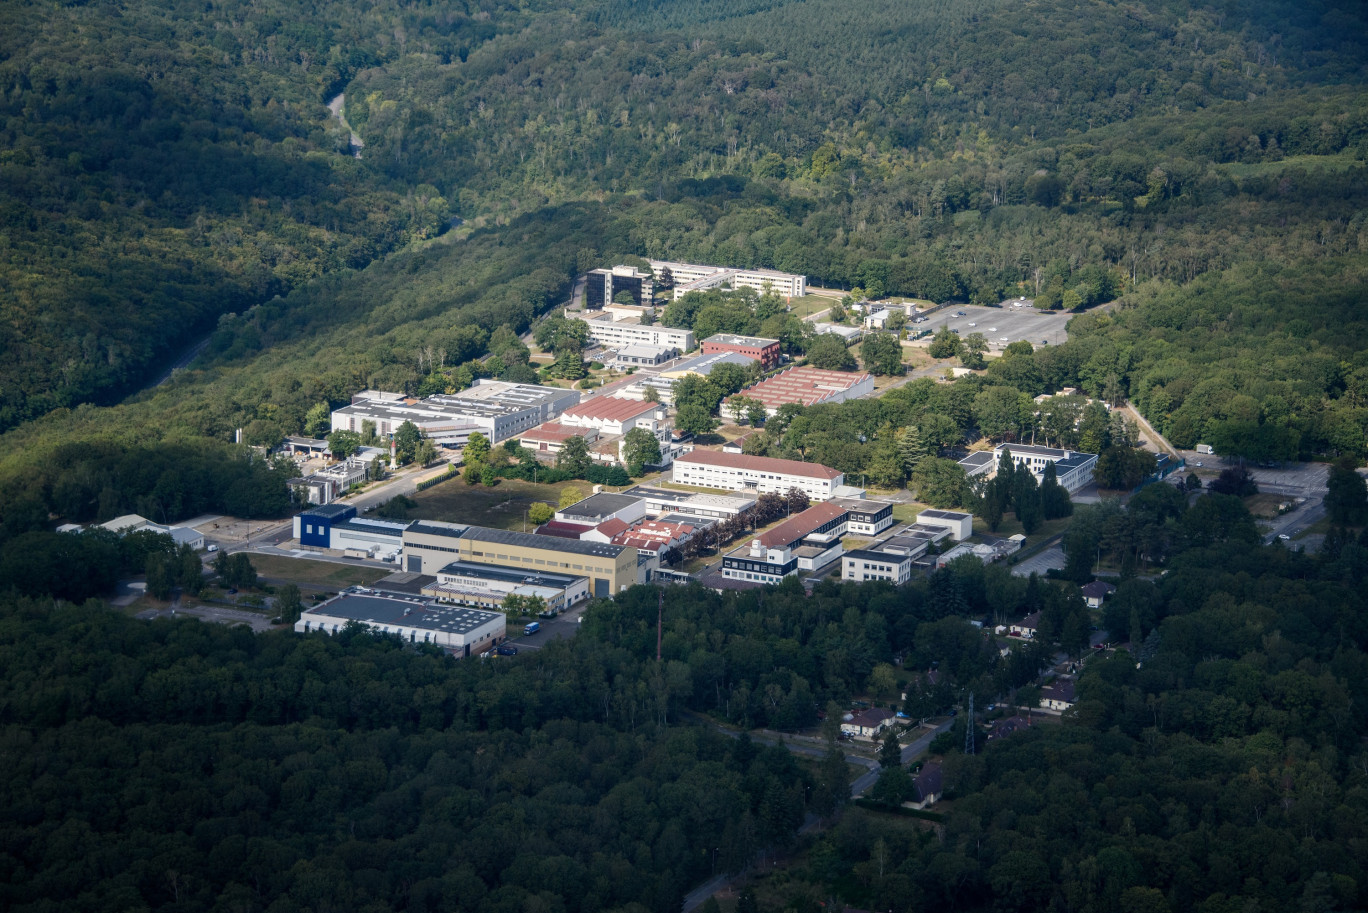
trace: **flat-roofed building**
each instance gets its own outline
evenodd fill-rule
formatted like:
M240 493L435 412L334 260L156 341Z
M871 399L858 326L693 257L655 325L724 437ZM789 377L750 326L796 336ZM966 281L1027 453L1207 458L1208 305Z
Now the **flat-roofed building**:
M910 580L915 559L919 555L901 551L867 548L845 552L842 556L842 580L846 582L865 582L873 580L884 580L898 586ZM920 551L925 552L925 544Z
M893 503L884 501L861 499L836 498L834 502L847 511L848 516L846 532L857 535L875 536L892 526L894 521L892 515Z
M408 643L433 643L459 656L478 655L506 639L506 621L502 613L435 604L425 600L387 595L354 589L302 612L294 627L296 632L305 633L317 631L333 635L339 633L350 622L359 622L381 633L394 635Z
M644 499L629 493L620 494L600 492L555 512L555 520L593 527L613 519L618 519L629 525L644 518L646 514L646 505Z
M824 370L804 365L783 371L739 392L736 396L757 400L762 403L770 416L774 416L782 405L794 403L810 406L828 403L838 403L868 395L874 391L872 375Z
M754 506L757 498L749 494L719 495L644 486L637 486L622 493L643 499L646 513L661 519L668 515L719 521L731 518Z
M771 492L783 494L793 487L803 491L811 500L824 501L830 499L844 482L844 474L820 464L720 452L696 450L676 458L672 471L673 481L678 484L734 491L752 491L760 494Z
M620 349L633 345L645 345L674 349L682 353L692 351L696 346L694 335L690 329L665 327L657 323L647 325L640 322L639 318L614 319L618 314L603 312L596 315L591 312L587 315L569 314L572 319L581 319L586 323L591 340L607 349Z
M674 284L673 298L677 299L690 292L722 287L729 288L750 288L760 293L771 292L786 297L801 297L806 294L806 277L767 269L742 269L669 261L649 260L652 269L658 277L666 268L670 271Z
M456 542L458 549L457 560L496 565L531 571L587 576L591 582L591 596L609 597L637 582L637 551L633 548L594 542L476 527L469 527Z
M332 429L361 433L366 422L373 423L376 435L390 437L406 422L411 422L428 438L436 443L468 441L470 433L478 431L495 444L548 421L579 401L579 392L562 388L484 380L461 393L434 395L421 400L407 399L395 400L393 393L371 398L376 391L366 391L353 397L352 403L332 412Z
M631 295L633 303L639 306L651 304L654 288L653 275L631 266L615 266L610 269L602 268L591 270L587 273L584 296L585 307L590 310L600 310L612 303L616 297L624 291Z
M936 509L928 509L919 513L917 517L917 523L928 526L941 527L949 530L954 541L959 542L973 535L972 525L973 515L965 512Z
M710 354L696 356L685 360L653 376L644 378L616 395L627 396L636 399L645 399L647 388L654 389L661 403L673 404L673 387L680 379L691 374L696 376L707 377L716 366L722 364L733 364L748 368L756 363L756 359L733 352L715 352Z
M616 365L629 367L640 366L657 366L666 362L678 355L678 350L668 347L635 344L627 346L615 352L612 360Z
M778 366L781 356L780 341L776 339L754 337L725 333L718 333L702 341L702 351L704 355L727 353L735 353L760 361L766 370Z
M982 476L991 480L996 474L997 466L1003 452L1008 450L1015 466L1028 468L1038 480L1043 479L1046 465L1054 464L1057 482L1068 492L1073 493L1085 487L1092 482L1098 455L1077 451L1019 443L1015 444L1000 444L991 452L981 451L970 454L959 462L969 477Z
M573 427L557 422L549 422L521 434L517 438L522 446L539 453L558 454L571 437L580 437L590 446L599 439L599 433L595 428Z
M437 572L435 581L423 589L423 595L442 601L499 609L509 595L541 599L549 611L560 612L590 597L590 583L588 578L571 574L558 574L490 564L457 561L449 564Z

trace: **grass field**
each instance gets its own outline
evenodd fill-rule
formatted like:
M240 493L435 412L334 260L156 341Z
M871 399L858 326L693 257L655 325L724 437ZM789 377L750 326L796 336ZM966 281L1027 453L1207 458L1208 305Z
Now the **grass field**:
M825 296L813 295L808 295L791 300L791 312L800 318L804 318L818 312L829 309L832 305L838 303L838 299Z
M1261 493L1244 498L1244 502L1251 514L1257 518L1268 519L1276 518L1279 514L1279 505L1291 502L1293 499L1288 496L1270 493Z
M1027 536L1023 549L1027 549L1038 543L1061 533L1069 526L1072 518L1067 517L1043 522L1032 535ZM1013 515L1008 515L1000 524L996 533L991 533L988 529L986 523L976 516L974 524L976 533L987 533L1004 538L1024 532L1023 528Z
M303 588L308 587L319 589L340 589L355 585L366 586L388 575L393 571L358 564L354 565L273 555L251 554L251 562L261 577L295 583Z
M522 531L524 527L524 513L533 503L546 502L553 508L559 507L562 490L573 487L586 497L592 492L591 483L580 481L550 485L505 479L492 489L481 485L469 486L462 480L453 480L411 496L418 505L408 512L408 519L430 519L458 523L469 523L491 528Z

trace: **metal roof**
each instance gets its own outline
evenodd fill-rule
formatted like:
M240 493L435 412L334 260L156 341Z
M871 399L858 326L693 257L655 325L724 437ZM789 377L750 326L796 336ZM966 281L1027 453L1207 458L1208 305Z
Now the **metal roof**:
M573 517L598 518L610 517L639 503L642 498L626 494L598 493L556 512L567 518Z
M439 521L414 521L405 531L417 534L461 538L470 527L464 525L447 523Z
M470 527L461 538L473 541L483 541L543 551L552 551L616 559L624 551L624 547L576 540L571 540L510 531L475 527Z
M504 617L499 613L435 604L420 600L398 598L371 593L347 593L330 601L309 609L302 614L304 618L323 616L344 618L374 625L396 625L456 634L465 634Z

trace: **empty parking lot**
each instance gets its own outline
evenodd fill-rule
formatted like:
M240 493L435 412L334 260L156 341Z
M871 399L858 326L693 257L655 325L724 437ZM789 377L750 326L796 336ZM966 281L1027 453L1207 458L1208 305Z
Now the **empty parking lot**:
M1040 312L1030 307L1005 307L997 308L969 305L943 309L929 316L926 323L916 325L916 329L930 329L933 333L947 326L964 337L976 332L982 333L993 350L999 350L1018 340L1025 340L1035 347L1060 344L1067 339L1066 324L1074 315L1067 312ZM929 336L919 342L929 342Z

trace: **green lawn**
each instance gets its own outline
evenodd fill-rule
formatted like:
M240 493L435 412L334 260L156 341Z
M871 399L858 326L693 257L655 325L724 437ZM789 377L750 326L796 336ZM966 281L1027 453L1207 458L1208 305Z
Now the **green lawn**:
M368 586L394 571L357 564L342 564L333 562L273 555L251 554L251 562L261 577L294 583L302 587L329 589L341 589L352 585Z
M917 514L929 508L929 505L914 501L905 503L894 503L892 510L892 516L896 523L915 523ZM879 498L878 493L871 491L868 495L873 498Z
M592 493L592 485L582 480L549 485L504 479L492 488L481 485L469 486L461 479L455 479L411 496L418 506L408 511L408 519L429 519L458 523L469 523L491 528L522 531L524 527L524 511L533 503L546 502L553 508L559 507L562 490L575 487L584 498Z
M810 295L792 299L791 306L791 313L800 318L804 318L812 314L828 309L839 301L828 296Z
M1071 521L1071 516L1043 522L1034 533L1028 536L1023 548L1029 548L1038 543L1061 533L1067 528ZM996 533L990 533L985 522L980 518L976 517L974 523L976 534L983 533L994 535L1000 537L1009 537L1024 531L1019 521L1012 515L1007 515L1000 524Z

